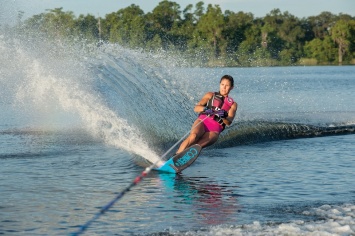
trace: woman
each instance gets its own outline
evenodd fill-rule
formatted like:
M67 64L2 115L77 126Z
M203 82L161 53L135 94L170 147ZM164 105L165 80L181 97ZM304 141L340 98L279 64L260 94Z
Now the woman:
M178 150L177 153L179 153L194 144L199 144L202 148L211 145L217 141L220 133L224 130L225 126L231 124L235 116L237 109L237 104L232 98L228 96L230 92L234 87L234 80L232 76L228 75L224 75L220 81L220 87L219 92L207 92L202 98L195 106L194 111L201 114L199 116L193 124L192 128L188 137L183 141Z

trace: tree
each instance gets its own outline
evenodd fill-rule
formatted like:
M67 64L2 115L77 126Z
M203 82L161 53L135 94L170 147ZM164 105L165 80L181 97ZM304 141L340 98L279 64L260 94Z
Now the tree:
M103 23L104 27L105 37L111 42L116 42L124 46L133 47L143 47L146 35L145 34L145 20L144 13L138 5L131 4L130 6L120 10L115 13L112 13L106 16L106 18Z
M264 49L263 48L262 54L260 50L258 50L260 47L261 25L260 27L261 22L257 19L252 26L246 29L245 34L245 40L243 40L239 46L237 51L236 54L236 59L239 65L244 66L250 66L253 62L254 61L258 60L260 56L263 56L263 58L271 58L271 56L268 50ZM257 54L254 52L258 51L258 53Z
M309 58L314 58L316 59L318 63L331 63L335 61L335 58L337 51L335 47L334 42L331 38L330 36L325 36L323 40L319 38L315 38L311 41L305 43L304 49L305 55Z
M226 49L229 54L234 54L237 50L239 46L246 38L246 30L252 26L254 22L254 18L252 14L250 13L245 13L241 12L235 13L231 11L226 11L225 14L225 25L223 33L224 37L227 42L227 47Z
M148 41L146 45L146 49L148 49L150 51L157 51L162 49L162 41L159 35L157 33L153 38L152 40Z
M76 19L74 28L76 29L75 32L77 32L78 36L83 39L93 41L98 39L99 37L99 35L98 20L92 15L89 14L85 16L83 15L79 15L78 19Z
M27 20L24 24L24 28L40 31L50 37L57 39L73 36L75 21L75 17L72 11L64 12L63 13L62 8L56 8L52 10L47 10L47 13L42 13L38 15L35 15Z
M174 23L174 22L182 20L181 19L180 14L181 16L180 5L175 2L165 0L161 2L160 2L158 6L154 8L152 13L154 18L154 22L157 29L158 28L162 31L166 32L170 31Z
M178 26L181 21L181 16L180 5L175 2L164 0L158 4L158 6L153 9L152 13L148 13L147 17L148 23L148 40L152 40L157 33L162 41L163 50L168 50L170 45L175 45L178 40L172 31L173 26Z
M194 20L195 22L195 18L192 11L194 5L190 4L183 10L183 14L184 18L180 21L176 21L173 26L170 32L170 37L175 49L180 51L185 53L188 49L188 41L192 38L195 27Z
M341 64L343 63L343 56L347 53L349 49L350 43L349 39L351 38L351 25L349 21L342 20L338 20L335 24L331 29L331 36L334 41L338 44L338 63Z
M52 10L49 10L49 13L45 14L44 29L48 34L54 34L53 36L60 38L63 38L67 36L72 36L73 34L75 16L74 15L72 11L64 12L63 13L62 8L56 8Z
M277 59L281 61L285 64L295 63L302 55L302 48L304 41L305 33L301 25L300 20L296 17L287 12L281 13L279 9L273 9L264 19L264 24L261 29L261 44L264 48L268 48L273 58Z
M196 9L194 13L195 18L196 22L193 23L195 23L199 21L202 16L203 16L205 12L204 3L203 1L198 1L200 2L196 3L195 7Z
M279 53L283 48L285 43L280 36L278 32L278 30L281 26L283 22L283 17L281 11L278 9L273 9L270 13L265 16L262 21L261 33L261 37L259 40L260 44L270 52L271 56L275 59L279 59Z
M283 13L283 22L278 30L279 32L280 38L284 40L284 47L280 53L282 60L285 64L294 63L302 56L303 52L302 50L303 48L305 33L301 25L300 20L296 17L287 12Z
M194 33L194 37L193 42L194 40L195 47L200 48L199 47L206 51L208 55L206 55L212 59L216 59L220 56L225 52L225 41L223 37L222 32L224 29L224 17L222 13L221 8L217 5L213 6L209 4L206 12L200 19L197 24L196 29Z
M308 21L310 25L313 32L315 38L324 39L325 37L330 35L329 30L332 25L336 22L337 18L337 16L329 12L325 12L327 11L323 12L317 16L314 16L308 17L307 21Z

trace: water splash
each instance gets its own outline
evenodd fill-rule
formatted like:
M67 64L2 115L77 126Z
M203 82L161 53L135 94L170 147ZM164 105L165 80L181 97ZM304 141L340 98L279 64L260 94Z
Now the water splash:
M73 47L61 45L57 46L43 41L31 42L30 43L19 40L1 38L0 46L1 54L5 56L1 60L1 82L6 91L1 95L9 102L13 100L12 105L16 106L19 114L26 118L23 127L33 126L44 129L53 128L61 129L71 126L78 126L84 129L94 137L99 139L109 145L126 150L131 153L141 156L154 163L161 158L149 146L146 139L138 129L121 110L115 110L110 107L102 93L98 92L94 82L97 78L97 74L92 73L91 68L93 61L87 62L88 56L85 52L77 50L73 52ZM120 96L116 96L115 101L120 101ZM4 58L12 58L5 61Z

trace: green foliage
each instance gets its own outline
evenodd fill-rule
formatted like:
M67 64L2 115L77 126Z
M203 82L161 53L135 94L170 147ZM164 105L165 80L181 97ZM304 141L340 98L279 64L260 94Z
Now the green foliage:
M200 48L204 51L208 53L207 56L213 60L218 59L219 56L221 56L223 48L225 45L225 41L222 34L223 29L224 25L224 18L221 10L219 5L213 6L209 3L206 14L202 15L200 19L197 24L196 28L194 32L194 43L196 48Z
M114 13L112 13L106 16L102 23L103 27L103 39L107 40L113 43L118 43L124 46L133 48L137 47L141 47L144 45L145 37L145 23L144 12L136 5L132 4L132 5L126 8L120 10Z
M311 41L307 42L306 43L304 49L305 51L305 55L309 58L315 58L318 62L325 63L333 63L335 60L337 49L335 48L335 44L331 38L330 36L325 36L325 37L322 41L320 38L316 38Z
M235 54L239 47L242 42L247 39L246 31L251 28L254 24L254 18L252 14L250 13L245 13L241 12L235 13L230 11L226 11L225 16L225 25L223 34L225 38L226 42L226 50L229 55L231 55Z
M106 41L112 43L116 43L129 48L138 48L149 51L163 51L181 55L196 65L211 66L258 66L291 65L303 62L323 64L346 63L353 63L355 59L355 17L344 14L335 15L329 12L323 12L319 15L300 19L287 12L282 12L278 9L273 9L264 17L255 19L252 13L225 11L224 14L219 6L209 4L206 9L203 1L187 5L181 12L180 5L173 1L163 0L150 12L146 14L138 6L133 4L123 9L107 14L104 18L91 15L81 15L77 17L71 12L63 12L61 7L33 16L22 22L23 11L19 17L16 29L24 35L29 35L33 32L44 35L55 40L78 40L90 42Z
M98 20L93 15L89 15L83 16L85 15L80 15L76 21L75 19L74 26L74 32L81 38L87 40L93 41L99 37Z
M349 20L339 19L331 29L331 36L333 40L337 43L338 47L338 60L339 64L343 64L343 57L348 53L351 46L351 40L355 38L352 34L352 29L353 23Z

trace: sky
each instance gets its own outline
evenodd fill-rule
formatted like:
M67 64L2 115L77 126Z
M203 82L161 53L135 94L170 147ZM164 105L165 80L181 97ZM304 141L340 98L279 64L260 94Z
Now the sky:
M0 20L8 19L12 19L21 11L25 12L25 18L33 15L42 13L49 9L63 7L63 11L72 11L76 16L90 14L97 16L105 17L105 15L134 4L139 6L145 13L151 12L162 0L0 0L1 5L0 14ZM273 9L278 8L283 12L287 11L291 14L299 18L318 15L324 11L328 11L334 14L344 13L355 17L355 0L203 0L206 8L208 4L219 5L223 11L228 10L235 12L242 11L246 13L251 13L256 17L262 17L269 13ZM179 4L181 12L188 4L195 4L201 0L169 0Z

